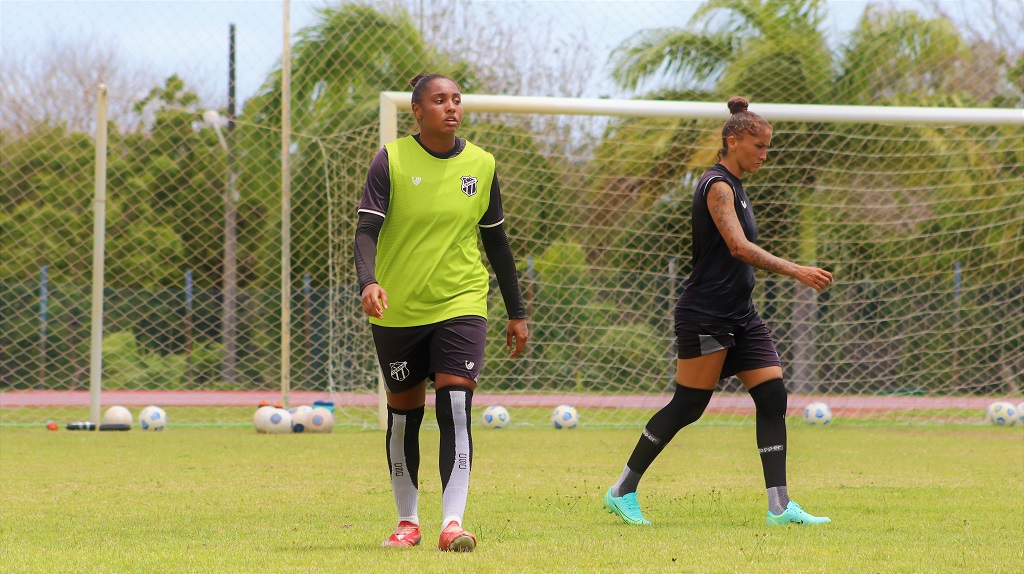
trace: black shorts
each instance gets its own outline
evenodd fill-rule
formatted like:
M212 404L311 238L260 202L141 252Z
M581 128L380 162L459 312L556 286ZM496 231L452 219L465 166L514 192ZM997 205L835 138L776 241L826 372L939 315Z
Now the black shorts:
M460 316L437 323L412 327L385 327L371 324L372 333L387 392L398 393L415 387L428 377L433 381L438 372L477 380L483 362L487 327L486 319L479 316Z
M771 337L770 330L755 312L753 317L741 324L721 326L681 321L677 318L675 328L677 343L677 358L688 359L707 355L722 350L728 350L719 379L724 379L737 373L770 366L781 366L780 358Z

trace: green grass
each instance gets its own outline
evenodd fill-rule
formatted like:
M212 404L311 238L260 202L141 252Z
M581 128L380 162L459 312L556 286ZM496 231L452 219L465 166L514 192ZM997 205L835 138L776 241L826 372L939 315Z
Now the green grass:
M683 430L655 463L641 484L640 499L652 527L628 527L601 509L601 496L618 475L638 436L639 428L584 428L568 431L537 427L493 431L475 428L475 458L466 526L479 536L477 553L446 556L435 549L441 518L436 429L423 431L420 511L425 543L410 550L383 549L379 545L394 525L395 514L380 431L340 428L330 435L258 435L249 428L173 427L163 433L50 432L38 427L0 427L0 563L6 572L679 572L1022 572L1024 527L1024 435L1019 428L961 426L813 428L790 422L789 491L809 512L829 515L834 523L820 527L766 527L763 485L752 425L699 425Z

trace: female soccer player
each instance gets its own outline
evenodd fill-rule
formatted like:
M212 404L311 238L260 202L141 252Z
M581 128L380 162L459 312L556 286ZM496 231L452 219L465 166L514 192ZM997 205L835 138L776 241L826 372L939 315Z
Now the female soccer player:
M746 387L756 405L756 441L760 453L768 499L767 524L827 524L829 518L812 516L789 498L786 485L786 425L787 396L780 360L768 330L753 305L754 267L794 278L819 292L830 286L834 277L824 269L798 265L775 256L756 246L757 234L751 203L741 184L744 173L756 173L765 160L772 135L772 128L761 116L748 111L746 99L734 98L727 102L731 115L723 126L719 163L705 172L696 187L692 202L693 268L674 310L678 362L674 395L670 402L649 420L618 481L608 490L604 498L605 507L630 525L650 524L643 515L636 497L637 485L646 470L679 430L701 417L719 380L735 375Z
M419 430L424 414L427 379L434 381L437 419L441 434L439 461L444 519L438 545L442 551L473 551L478 540L462 527L472 460L471 414L472 398L484 356L489 278L478 249L477 228L489 262L494 270L509 318L506 342L512 358L524 352L528 337L525 305L521 295L514 258L503 225L504 217L493 155L456 136L463 117L460 89L453 80L444 76L422 74L413 79L412 107L420 132L385 145L372 160L360 206L353 256L360 286L362 310L370 317L372 333L386 387L388 418L386 449L399 525L382 545L395 547L416 546L421 540L418 515Z

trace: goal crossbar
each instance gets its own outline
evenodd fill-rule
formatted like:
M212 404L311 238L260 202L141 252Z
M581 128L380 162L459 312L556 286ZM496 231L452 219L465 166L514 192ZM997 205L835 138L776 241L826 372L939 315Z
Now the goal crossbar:
M766 104L752 104L752 109L770 121L795 121L841 123L868 123L954 125L1024 125L1024 109L881 106L823 105L801 104ZM464 109L469 112L524 113L551 115L580 115L626 117L706 118L726 119L730 113L722 103L683 101L663 101L590 98L569 98L464 94L461 99ZM397 138L397 112L411 110L411 92L384 91L380 95L380 134L381 146Z

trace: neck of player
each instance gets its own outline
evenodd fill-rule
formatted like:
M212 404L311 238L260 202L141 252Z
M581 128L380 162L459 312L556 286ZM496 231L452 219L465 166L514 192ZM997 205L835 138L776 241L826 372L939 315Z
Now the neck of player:
M726 156L721 159L719 163L724 166L727 170L735 176L740 179L744 176L745 172L739 165L735 158L730 156Z
M421 130L419 135L421 144L427 149L437 154L444 154L452 150L456 144L456 138L454 133L436 134L432 134L425 130Z

